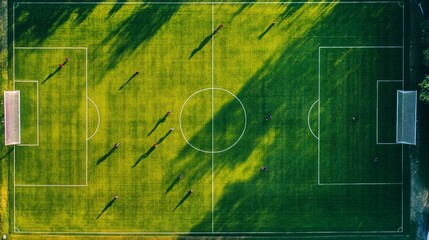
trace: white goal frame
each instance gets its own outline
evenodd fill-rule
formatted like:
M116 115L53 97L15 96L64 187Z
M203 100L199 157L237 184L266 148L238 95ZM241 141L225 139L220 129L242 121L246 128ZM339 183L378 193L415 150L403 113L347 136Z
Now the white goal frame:
M409 91L397 90L397 106L396 139L396 143L405 144L416 145L416 132L417 110L417 91ZM411 109L406 107L407 103L414 105ZM404 99L405 96L409 96L407 102L406 100L402 101L399 99ZM405 140L404 133L405 131L405 135L411 135Z
M5 141L5 145L16 145L21 143L21 135L20 112L20 91L4 91L4 123Z

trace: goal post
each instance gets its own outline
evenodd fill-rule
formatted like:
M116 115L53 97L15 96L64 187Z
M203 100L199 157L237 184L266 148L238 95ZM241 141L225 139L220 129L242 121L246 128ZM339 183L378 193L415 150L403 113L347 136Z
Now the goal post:
M20 91L4 91L4 118L5 140L5 145L16 145L21 143L20 122Z
M409 91L397 90L397 113L396 136L396 143L416 145L416 130L417 108L417 91Z

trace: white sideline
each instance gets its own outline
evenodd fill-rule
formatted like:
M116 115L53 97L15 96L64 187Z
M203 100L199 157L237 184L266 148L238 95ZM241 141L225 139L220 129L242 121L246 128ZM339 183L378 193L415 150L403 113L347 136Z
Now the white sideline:
M335 3L336 4L378 4L395 3L399 3L396 1L387 1L383 2L377 1L361 1L339 2L306 2L302 1L294 2L164 2L159 2L15 2L16 5L23 4L23 5L34 4L57 5L61 4L78 5L82 5L86 4L88 5L92 4L103 5L101 4L108 5L120 4L123 5L140 5L144 4L151 5L207 5L211 4L216 5L240 5L244 4L251 5L263 5L276 4L280 5L285 4L331 4Z

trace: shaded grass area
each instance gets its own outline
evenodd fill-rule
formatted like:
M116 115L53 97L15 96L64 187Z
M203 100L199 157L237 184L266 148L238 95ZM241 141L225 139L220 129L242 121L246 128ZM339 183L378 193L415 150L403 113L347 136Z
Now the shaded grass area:
M76 25L76 15L71 16L43 40L25 40L23 35L18 35L17 43L49 45L64 42L73 45L87 44L90 49L88 95L97 104L88 108L88 133L95 136L88 142L88 188L17 188L17 227L22 231L170 232L197 232L226 231L251 232L276 231L280 232L345 231L395 231L400 227L401 191L400 186L382 186L326 187L317 185L317 141L307 127L308 111L318 97L318 49L320 45L399 44L401 37L395 25L400 21L396 5L353 5L332 3L328 4L240 5L215 5L215 27L222 22L225 26L217 34L208 36L212 30L211 5L185 5L90 6L91 13ZM239 139L245 124L247 129L238 143L228 151L213 154L196 151L183 140L181 132L192 145L209 152L225 150ZM32 59L40 53L25 53L19 64L30 69L36 68ZM359 169L354 171L338 161L342 173L350 172L358 178L367 176ZM121 198L109 207L98 220L94 220L114 194ZM97 164L116 141L122 145L101 164ZM31 35L31 30L24 30L25 26L38 23L29 22L22 17L19 30ZM64 82L54 81L59 72L43 85L58 84L63 88L70 87ZM72 38L68 32L90 32L81 38ZM209 90L190 96L200 90L212 87L226 89L233 94L220 90ZM29 70L18 68L18 76L25 79ZM34 155L23 154L30 159L43 158L43 151ZM56 116L45 112L53 119L46 119L43 126L58 120ZM68 174L76 179L81 173L70 168ZM64 159L72 164L77 164L69 154L64 154ZM171 116L160 122L160 116L171 110ZM20 14L24 16L33 10L25 6ZM360 103L362 107L373 108L371 101ZM57 7L45 7L40 11L58 11ZM19 179L32 180L30 175L20 174ZM343 83L341 79L334 79L332 84L336 86ZM268 173L259 171L262 165L268 166ZM272 21L278 22L261 36ZM140 71L139 78L129 79L136 71ZM268 122L263 119L267 113L274 118ZM334 115L339 113L323 110L325 114ZM82 109L69 107L75 114ZM318 125L312 121L312 127L317 131ZM195 188L195 192L189 197L188 191ZM52 144L49 148L58 149L59 145ZM168 132L171 127L182 131ZM352 104L347 97L343 104ZM151 151L154 142L160 145ZM212 70L212 50L215 64ZM183 179L177 180L178 174L183 174Z
M396 97L392 102L381 105L383 101L377 101L377 80L389 79L393 80L402 78L402 49L362 49L343 48L339 49L320 49L320 84L321 88L320 97L321 117L320 156L321 182L327 183L334 182L376 182L395 183L402 182L402 149L400 145L376 145L376 135L383 136L384 132L377 132L377 120L389 126L390 132L395 132L396 116L391 119L384 119L381 115L383 111L378 112L381 118L377 118L377 109L396 109ZM383 65L383 70L373 67ZM389 141L395 143L395 137ZM391 94L396 94L395 88ZM361 140L367 144L360 144ZM376 157L378 162L373 162ZM332 78L338 81L332 82ZM379 88L384 89L383 84Z

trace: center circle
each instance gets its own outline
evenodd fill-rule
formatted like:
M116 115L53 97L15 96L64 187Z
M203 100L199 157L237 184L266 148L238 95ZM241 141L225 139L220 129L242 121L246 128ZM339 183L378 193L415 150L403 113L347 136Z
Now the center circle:
M247 116L245 108L240 99L228 90L221 88L207 88L197 91L189 96L184 103L180 112L179 122L182 135L184 139L190 146L199 151L207 153L218 153L226 151L235 146L241 139L245 133L247 122Z

